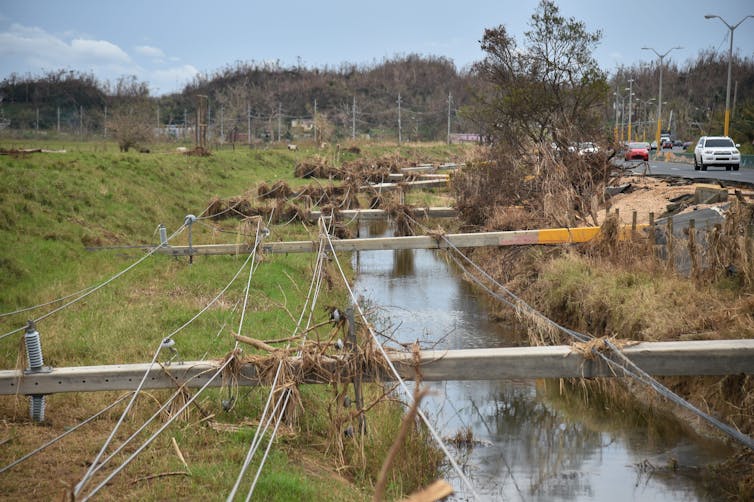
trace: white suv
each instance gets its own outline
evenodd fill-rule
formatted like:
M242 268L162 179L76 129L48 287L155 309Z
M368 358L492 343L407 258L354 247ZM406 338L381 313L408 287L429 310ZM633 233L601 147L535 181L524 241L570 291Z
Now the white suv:
M694 166L695 170L699 170L706 171L708 166L718 166L725 167L728 171L732 169L738 172L740 165L740 153L737 149L740 145L734 143L731 138L724 136L701 136L697 143L694 152Z

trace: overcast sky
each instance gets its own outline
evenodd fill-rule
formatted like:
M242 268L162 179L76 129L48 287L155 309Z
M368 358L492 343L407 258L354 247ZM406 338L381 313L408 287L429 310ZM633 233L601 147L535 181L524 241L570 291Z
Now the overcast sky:
M342 62L368 64L397 55L414 53L449 57L460 69L483 57L478 45L485 28L503 24L520 39L537 4L538 0L475 0L471 1L383 0L366 2L357 0L175 1L145 0L2 0L0 7L0 79L13 73L37 75L44 71L62 68L94 73L99 79L112 81L122 75L134 75L150 84L153 93L162 94L180 90L196 73L212 73L238 61L279 61L282 65L337 66ZM618 2L607 0L563 0L558 2L562 14L583 20L590 31L603 30L603 39L595 55L604 69L612 72L617 66L650 61L656 56L640 47L653 46L661 53L674 46L684 46L670 55L677 63L695 57L700 49L711 48L727 51L729 29L718 19L704 20L704 13L718 14L731 24L754 12L753 0L637 0ZM754 19L749 19L735 30L734 48L742 56L754 57Z

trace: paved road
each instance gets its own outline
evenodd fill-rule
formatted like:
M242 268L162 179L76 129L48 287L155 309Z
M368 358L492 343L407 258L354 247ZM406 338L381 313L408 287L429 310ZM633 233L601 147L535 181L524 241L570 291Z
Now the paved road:
M692 164L661 162L652 160L650 162L650 174L655 175L667 175L693 179L720 180L754 184L754 169L741 168L739 171L726 171L725 168L713 167L708 167L708 171L695 171ZM623 166L629 166L634 165L632 171L640 175L644 169L641 161L636 161L626 162L621 160Z

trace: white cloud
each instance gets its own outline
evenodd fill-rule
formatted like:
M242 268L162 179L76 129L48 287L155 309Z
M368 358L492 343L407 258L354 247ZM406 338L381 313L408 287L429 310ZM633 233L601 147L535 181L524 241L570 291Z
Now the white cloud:
M131 59L125 52L116 45L110 42L101 40L96 40L74 39L70 45L74 57L82 61L95 64L99 63L112 64L130 63Z
M39 28L13 24L8 31L0 33L0 55L7 56L13 56L31 65L38 65L49 68L84 65L88 66L111 65L121 65L130 63L131 59L126 52L116 45L107 41L78 38L74 39L69 43Z
M179 91L187 83L200 73L193 65L185 64L185 65L155 70L149 73L148 77L151 89L158 93L163 94L167 92Z
M189 64L177 64L177 58L169 57L159 48L147 45L133 46L132 54L148 58L143 65L136 62L127 52L111 41L97 39L80 33L68 32L63 35L52 34L40 28L13 24L8 29L0 32L0 78L13 73L22 74L26 73L37 74L43 71L62 69L71 69L92 73L102 81L114 81L124 75L134 75L162 93L177 91L199 73L195 67ZM165 67L167 63L175 66Z
M143 45L134 47L134 51L139 54L143 56L155 59L161 59L165 58L165 53L161 49L147 45Z

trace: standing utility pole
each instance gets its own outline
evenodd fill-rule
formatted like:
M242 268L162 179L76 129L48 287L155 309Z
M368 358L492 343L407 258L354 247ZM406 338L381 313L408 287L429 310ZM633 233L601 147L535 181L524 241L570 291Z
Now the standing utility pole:
M673 50L683 48L679 46L671 48L663 54L659 54L654 48L648 47L642 47L642 50L650 50L655 53L660 60L659 66L660 71L659 82L658 107L657 119L656 140L657 149L659 153L661 147L660 142L661 133L662 103L662 95L663 63L664 57L668 55Z
M398 107L398 142L400 145L402 141L402 137L401 116L401 96L399 92L397 101Z
M105 105L104 108L104 122L103 126L104 128L103 135L106 139L107 135L107 105ZM59 107L58 109L58 132L59 130Z
M187 120L187 110L188 109L184 108L183 113L183 139L185 139L187 131L187 125L188 127Z
M220 136L221 140L224 140L224 107L225 106L221 105L220 112L220 123L221 121L220 128Z
M633 97L632 87L633 79L628 79L629 85L629 103L628 132L627 142L630 143L632 138L632 117L633 113L632 104L632 95Z
M211 136L211 106L207 96L205 99L207 108L206 117L205 131L204 136L205 144L207 138Z
M315 143L318 143L317 138L317 126L316 122L317 116L317 101L315 98L314 103L314 113L313 117L314 131L314 137Z
M35 126L35 130L38 131L39 127L39 109L40 108L36 107L36 115Z
M618 103L619 99L622 100L622 97L619 92L619 88L615 90L617 91L613 93L614 95L615 124L614 125L614 138L617 143L619 140L618 134L619 128L618 130L619 112L620 108Z
M451 111L452 95L449 91L448 100L448 105L447 126L447 144L451 144Z
M352 140L356 139L355 138L356 122L356 98L354 94L353 98L352 111Z
M250 104L247 103L247 141L249 146L250 146L252 141L251 130L251 113Z
M704 19L718 18L729 28L730 32L729 37L730 41L729 45L728 62L727 82L726 93L726 102L724 126L724 136L729 136L729 126L731 111L730 104L731 86L732 64L733 39L734 31L737 27L750 17L754 17L754 15L749 15L740 20L738 23L732 26L727 23L724 19L717 15L706 14Z
M81 105L80 108L80 135L83 135L83 112L83 105Z
M60 108L58 105L57 110L57 132L60 133ZM106 108L105 109L106 111Z
M278 114L277 118L278 126L277 141L280 142L281 140L281 123L282 117L281 104L279 101L278 106Z

